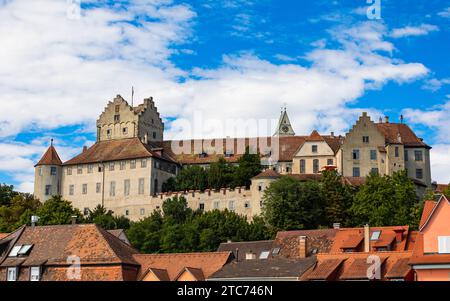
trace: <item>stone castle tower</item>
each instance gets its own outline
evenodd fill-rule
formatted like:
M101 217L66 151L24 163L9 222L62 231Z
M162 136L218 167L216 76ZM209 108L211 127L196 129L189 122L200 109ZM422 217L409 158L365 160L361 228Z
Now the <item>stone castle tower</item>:
M154 102L152 98L144 99L144 103L134 107L130 105L119 95L111 102L110 101L97 121L97 141L104 141L138 137L143 143L147 143L151 141L163 141L164 124L161 119Z
M35 166L35 172L34 193L35 197L39 199L42 203L46 201L53 196L61 194L62 166L62 162L56 150L53 145L53 138L51 144L39 162Z

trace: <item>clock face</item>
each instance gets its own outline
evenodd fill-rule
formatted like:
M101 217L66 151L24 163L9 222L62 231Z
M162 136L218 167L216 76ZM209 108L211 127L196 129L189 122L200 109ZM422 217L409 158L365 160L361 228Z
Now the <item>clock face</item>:
M285 133L287 133L289 131L289 127L285 125L282 127L282 131Z

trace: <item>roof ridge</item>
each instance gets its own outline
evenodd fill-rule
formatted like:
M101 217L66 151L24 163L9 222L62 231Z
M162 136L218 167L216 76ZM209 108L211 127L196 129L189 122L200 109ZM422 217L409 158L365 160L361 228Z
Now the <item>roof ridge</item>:
M116 236L106 230L95 224L94 225L101 234L103 238L105 240L109 247L117 257L119 260L123 261L120 255L118 255L116 251L110 244L105 235L108 236L118 242L122 245L128 249L129 249L134 252L138 252L138 250L127 244ZM133 255L135 254L131 254L131 258Z
M229 255L233 252L229 251L219 251L217 252L199 252L179 253L145 253L147 254L142 253L134 254L134 256L159 256L164 257L176 255L195 255L199 256L208 255L219 255L217 254L223 255L227 254Z

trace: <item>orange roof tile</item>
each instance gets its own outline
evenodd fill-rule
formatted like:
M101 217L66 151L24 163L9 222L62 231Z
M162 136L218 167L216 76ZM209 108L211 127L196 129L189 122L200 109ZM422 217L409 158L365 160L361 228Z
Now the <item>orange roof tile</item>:
M341 248L341 249L356 248L359 246L364 239L363 235L349 235L346 240L342 243Z
M336 258L334 259L327 259L320 262L317 266L307 277L308 280L328 280L328 279L341 265L346 259L344 258Z
M425 147L429 148L429 146L424 143L420 138L418 138L408 125L404 124L394 123L376 123L377 128L384 134L387 143L394 144L402 144L408 147Z
M52 144L47 150L43 156L40 160L35 166L46 165L62 165L62 162L56 150Z
M163 269L149 268L148 273L152 273L161 281L170 281L169 274L168 276L167 270ZM143 276L145 277L147 274Z
M205 279L223 267L232 257L231 252L211 252L207 253L186 253L164 254L135 254L134 258L141 266L139 279L141 279L147 272L150 268L155 269L161 269L166 270L171 280L175 279L183 269L188 267L202 270Z
M436 253L429 254L425 254L424 251L423 233L419 233L417 237L417 240L411 257L409 263L410 265L431 264L446 264L450 263L450 254L434 254Z
M425 201L423 210L420 222L420 224L419 228L422 228L424 225L426 221L427 221L433 210L436 205L436 202L434 201Z
M308 141L313 142L325 141L325 140L316 130L312 130L314 131L310 134L311 135L304 140Z
M368 273L369 269L373 264L368 258L353 258L353 260L348 268L344 270L342 274L340 275L340 279L344 280L361 279L368 279ZM386 257L380 257L381 262L380 262L382 266L386 260Z
M9 235L9 233L0 233L0 240Z
M272 169L268 169L253 177L253 179L273 179L280 178L281 176L280 174Z

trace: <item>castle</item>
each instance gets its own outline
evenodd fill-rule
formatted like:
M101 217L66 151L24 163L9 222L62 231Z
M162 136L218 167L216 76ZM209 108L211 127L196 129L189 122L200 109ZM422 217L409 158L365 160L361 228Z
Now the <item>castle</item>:
M396 171L405 169L420 191L431 185L430 148L405 123L391 123L387 117L376 123L364 112L345 136L338 136L333 133L322 135L315 130L308 136L296 136L285 109L281 113L274 137L240 138L231 138L208 140L164 141L164 125L152 98L145 99L143 103L134 108L119 95L113 101L109 102L97 121L97 141L92 147L84 147L80 154L63 163L52 143L35 168L34 196L44 202L54 195L60 195L86 214L99 204L119 215L124 215L133 220L138 220L151 214L153 210L161 208L163 201L175 195L185 195L190 208L208 210L227 208L250 218L261 213L263 191L268 185L282 175L290 175L301 180L318 179L322 170L328 168L336 169L352 185L359 185L369 173L389 175ZM248 147L260 155L264 173L253 178L250 189L242 188L171 193L162 193L162 183L175 176L184 166L195 165L205 167L222 157L231 164L235 164Z

